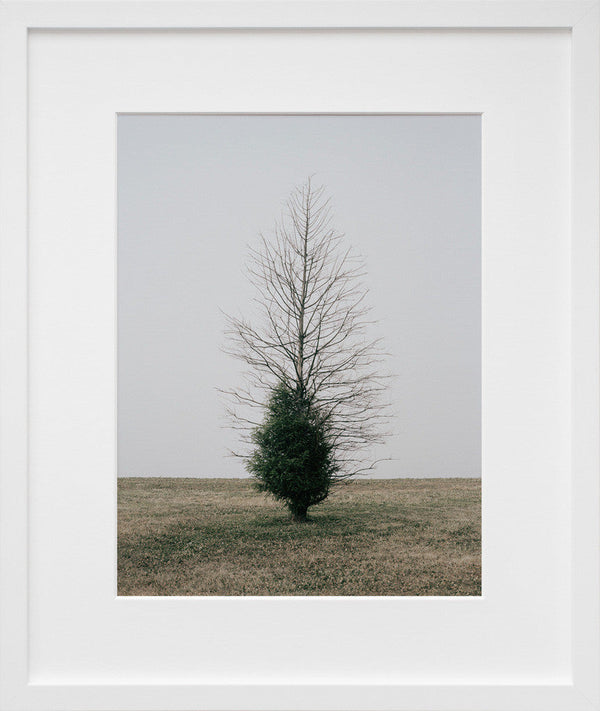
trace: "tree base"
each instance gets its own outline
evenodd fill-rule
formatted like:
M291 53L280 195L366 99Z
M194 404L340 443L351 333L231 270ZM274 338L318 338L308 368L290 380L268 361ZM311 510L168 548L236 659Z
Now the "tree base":
M292 515L292 519L294 522L301 523L305 523L309 521L310 520L307 515L301 516L303 515Z
M296 522L303 523L309 521L307 513L307 509L299 509L301 510L296 509L291 511L292 520Z

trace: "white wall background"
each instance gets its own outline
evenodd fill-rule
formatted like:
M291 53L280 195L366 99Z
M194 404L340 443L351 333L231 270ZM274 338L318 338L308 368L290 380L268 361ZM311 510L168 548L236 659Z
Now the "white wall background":
M215 388L238 381L241 365L223 354L224 320L221 312L248 313L252 290L242 277L247 245L254 242L259 231L268 234L291 190L310 175L332 195L335 225L366 259L373 314L391 357L387 366L396 375L389 393L393 407L392 436L373 456L391 458L379 464L372 476L481 476L481 311L480 288L481 232L480 117L469 116L130 116L118 118L118 470L120 476L245 476L242 462L226 455L237 444L238 434L226 426L223 403Z

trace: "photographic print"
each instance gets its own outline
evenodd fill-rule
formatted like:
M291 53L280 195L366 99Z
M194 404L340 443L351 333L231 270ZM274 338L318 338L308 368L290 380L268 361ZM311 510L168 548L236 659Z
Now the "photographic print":
M478 115L148 115L118 116L118 595L279 596L477 596L481 594L481 121Z

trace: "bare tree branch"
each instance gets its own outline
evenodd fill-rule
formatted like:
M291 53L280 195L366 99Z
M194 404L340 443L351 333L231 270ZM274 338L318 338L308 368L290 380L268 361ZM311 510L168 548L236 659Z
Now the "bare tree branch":
M251 249L247 273L256 291L255 303L259 312L256 324L251 325L244 319L227 316L227 345L224 351L246 364L246 389L223 391L232 403L228 412L236 427L248 433L257 425L255 419L239 412L236 406L262 408L269 393L278 384L283 384L303 395L320 414L335 448L339 480L374 467L363 457L374 444L382 442L386 434L382 427L388 420L384 397L389 376L380 372L379 367L385 356L379 339L368 338L370 308L366 304L367 290L363 284L364 266L351 249L343 246L343 235L333 230L330 198L326 197L324 187L317 187L309 180L294 191L288 200L283 218L275 227L272 240L260 235L259 247Z

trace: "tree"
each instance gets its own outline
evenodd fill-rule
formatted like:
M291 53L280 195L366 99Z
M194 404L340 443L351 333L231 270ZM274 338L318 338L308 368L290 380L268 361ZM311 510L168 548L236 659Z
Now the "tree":
M310 179L291 193L281 222L276 225L271 240L261 235L258 248L251 249L248 273L257 294L258 313L254 325L244 318L228 317L228 352L247 364L246 387L227 391L233 400L229 412L238 428L245 430L256 450L246 457L248 470L257 478L259 487L284 500L296 518L306 517L306 508L325 499L332 484L375 466L364 458L368 449L384 439L381 425L387 417L381 396L388 378L378 370L383 356L379 340L368 336L370 310L364 301L368 291L363 285L364 265L343 242L343 236L332 227L331 205L323 187L315 188ZM246 406L267 409L264 421L260 423L243 412Z

